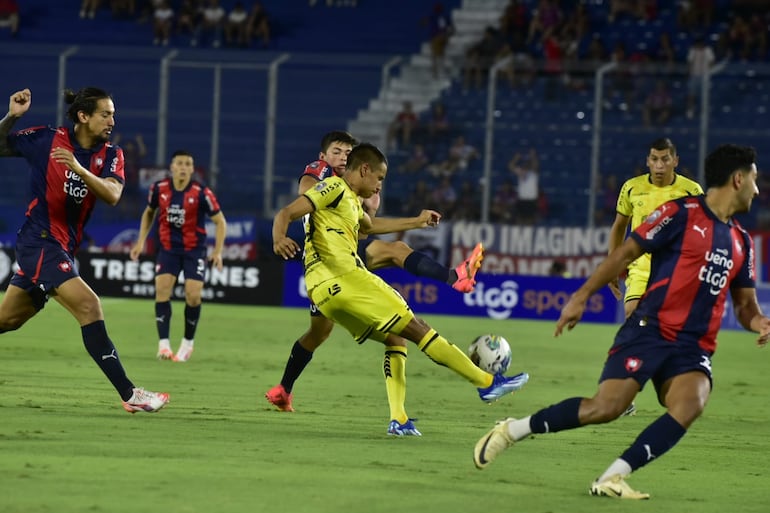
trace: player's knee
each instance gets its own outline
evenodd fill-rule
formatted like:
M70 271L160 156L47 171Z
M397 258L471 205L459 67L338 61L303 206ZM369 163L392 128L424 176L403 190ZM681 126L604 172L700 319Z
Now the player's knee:
M706 402L705 398L694 397L689 400L678 403L669 407L669 414L679 423L684 427L688 428L700 417L704 410Z
M20 316L12 316L0 318L0 333L3 333L16 330L20 328L24 324L28 318Z
M97 321L103 317L100 300L96 297L84 301L79 302L74 309L74 313L76 317L82 324Z
M618 418L625 412L629 405L624 401L616 399L610 400L596 397L589 400L582 402L580 414L582 424L597 424L610 422Z

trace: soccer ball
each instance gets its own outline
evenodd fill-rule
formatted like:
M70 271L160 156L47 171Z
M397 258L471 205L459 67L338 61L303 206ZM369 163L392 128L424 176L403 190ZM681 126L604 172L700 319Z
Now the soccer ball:
M512 354L510 346L507 340L500 335L486 334L476 338L470 346L468 350L468 355L474 364L485 371L493 374L504 373L509 367L511 362Z

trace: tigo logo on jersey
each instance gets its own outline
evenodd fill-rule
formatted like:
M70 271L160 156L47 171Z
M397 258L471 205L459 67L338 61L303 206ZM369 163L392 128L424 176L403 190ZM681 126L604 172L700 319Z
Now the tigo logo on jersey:
M636 357L630 357L625 360L625 367L627 371L632 373L637 371L642 367L643 361Z

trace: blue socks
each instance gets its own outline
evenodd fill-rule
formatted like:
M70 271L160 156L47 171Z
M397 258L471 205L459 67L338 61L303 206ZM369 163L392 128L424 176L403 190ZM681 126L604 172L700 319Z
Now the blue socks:
M124 401L128 400L132 396L134 385L127 377L120 361L115 347L107 334L104 321L102 320L86 325L81 328L85 348L121 396Z

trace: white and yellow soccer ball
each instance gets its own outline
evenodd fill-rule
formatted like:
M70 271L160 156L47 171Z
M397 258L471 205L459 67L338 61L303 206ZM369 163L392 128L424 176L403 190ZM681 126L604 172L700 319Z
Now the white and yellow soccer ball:
M511 363L512 354L510 346L507 340L503 337L499 335L489 334L484 334L476 338L471 344L468 349L468 355L472 362L484 371L494 374L504 373L509 367Z

